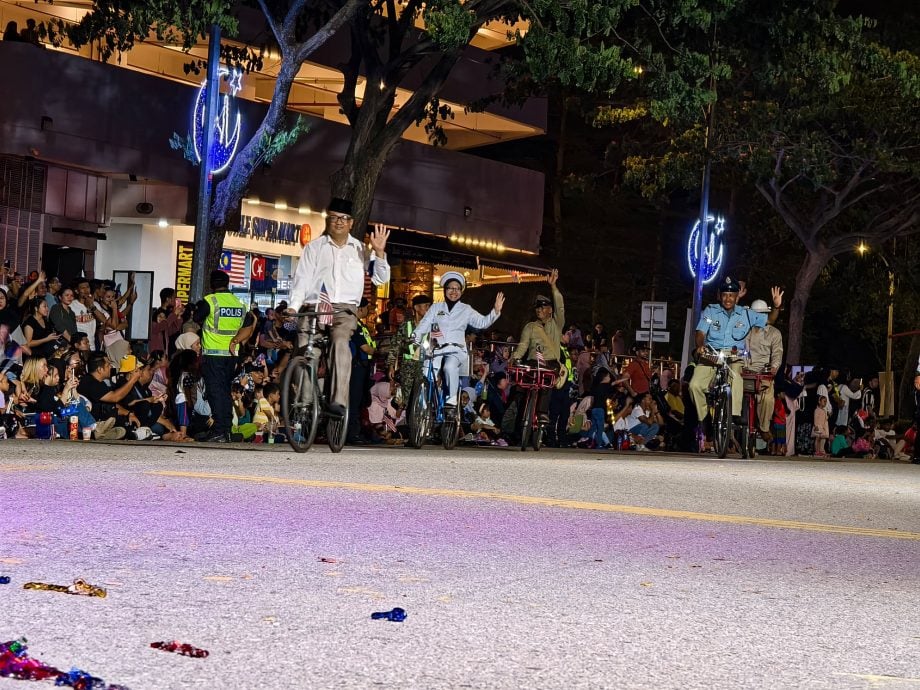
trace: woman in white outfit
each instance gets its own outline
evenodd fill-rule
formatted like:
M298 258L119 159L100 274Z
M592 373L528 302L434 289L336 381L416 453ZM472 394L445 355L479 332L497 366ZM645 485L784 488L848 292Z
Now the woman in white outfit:
M465 339L467 327L486 329L499 318L504 302L504 295L500 291L496 296L493 309L486 315L482 315L467 304L459 302L466 285L463 275L452 270L444 273L439 282L444 292L444 300L433 304L418 325L412 336L416 344L420 343L425 335L429 336L430 344L436 354L434 365L436 371L443 371L442 379L446 381L447 387L446 407L456 409L458 400L459 380L461 375L469 375L469 357Z

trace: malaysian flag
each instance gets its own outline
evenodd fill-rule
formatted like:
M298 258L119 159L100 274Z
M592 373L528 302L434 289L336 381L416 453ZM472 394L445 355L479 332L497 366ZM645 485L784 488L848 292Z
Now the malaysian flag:
M220 257L219 268L230 276L230 286L246 287L247 283L246 270L247 259L244 253L231 250L223 250Z
M546 360L541 348L536 350L536 360L538 367L546 367Z
M318 318L318 324L326 326L331 326L333 322L333 305L324 282L321 287L319 304L317 311L321 314Z

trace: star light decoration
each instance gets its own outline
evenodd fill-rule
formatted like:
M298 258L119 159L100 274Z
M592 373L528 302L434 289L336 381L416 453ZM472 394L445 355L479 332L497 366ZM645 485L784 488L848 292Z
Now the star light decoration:
M211 174L215 175L224 172L233 160L239 144L241 128L241 115L237 107L234 114L230 113L237 93L241 90L242 71L220 67L219 78L227 77L228 93L220 94L218 101L218 111L214 118L215 136L211 149ZM205 107L207 91L207 82L203 81L197 95L193 112L192 135L195 155L198 162L201 163L203 151L203 142L205 135Z
M711 283L720 272L723 259L724 247L721 237L726 228L724 216L715 217L711 215L706 218L709 228L707 245L703 254L702 271L701 283L705 285ZM700 221L697 219L688 238L687 249L687 256L688 266L692 277L696 278L700 252L701 235L700 228Z

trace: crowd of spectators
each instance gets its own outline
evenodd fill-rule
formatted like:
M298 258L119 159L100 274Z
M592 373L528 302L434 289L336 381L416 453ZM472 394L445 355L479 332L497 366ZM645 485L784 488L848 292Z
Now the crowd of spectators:
M36 272L26 278L13 273L0 291L0 403L3 411L0 435L23 438L41 435L43 412L58 437L69 438L75 418L78 438L189 441L208 439L212 421L201 372L201 337L192 306L181 303L170 288L160 292L160 305L152 310L148 341L128 341L124 334L136 299L132 276L124 292L110 281L79 279L67 286ZM674 361L649 361L648 347L639 343L628 354L623 332L598 324L583 330L573 323L564 331L565 369L551 395L544 442L549 446L597 449L698 452L708 450L688 392L689 372L681 376ZM776 377L776 398L769 446L762 453L908 459L914 443L910 429L895 429L894 420L878 418L878 380L842 379L837 369L819 368L796 374L788 367ZM412 392L411 365L406 365L404 324L418 323L431 300L420 295L410 304L395 298L387 311L369 318L366 303L358 310L361 325L352 340L353 366L349 444L403 443L408 436L407 410ZM279 383L297 340L296 323L282 302L272 309L251 308L258 325L240 351L231 391L234 441L284 442ZM495 332L469 335L471 375L463 379L459 408L463 444L504 446L519 443L524 394L509 374L515 344L512 337Z

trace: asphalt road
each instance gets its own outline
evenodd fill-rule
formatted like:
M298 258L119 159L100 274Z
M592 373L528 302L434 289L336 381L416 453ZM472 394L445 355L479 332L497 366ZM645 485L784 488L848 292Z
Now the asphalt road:
M32 655L67 671L73 665L131 690L192 688L920 688L920 467L888 463L740 460L569 452L523 453L509 450L413 451L374 447L296 455L283 446L241 449L157 445L0 442L0 572L13 581L0 587L0 641L26 636ZM22 589L27 581L68 584L77 577L109 590L104 599ZM207 659L193 659L149 648L158 640L179 640L211 651ZM372 620L369 614L399 606L409 614L403 623ZM0 689L30 687L27 682L0 678Z

